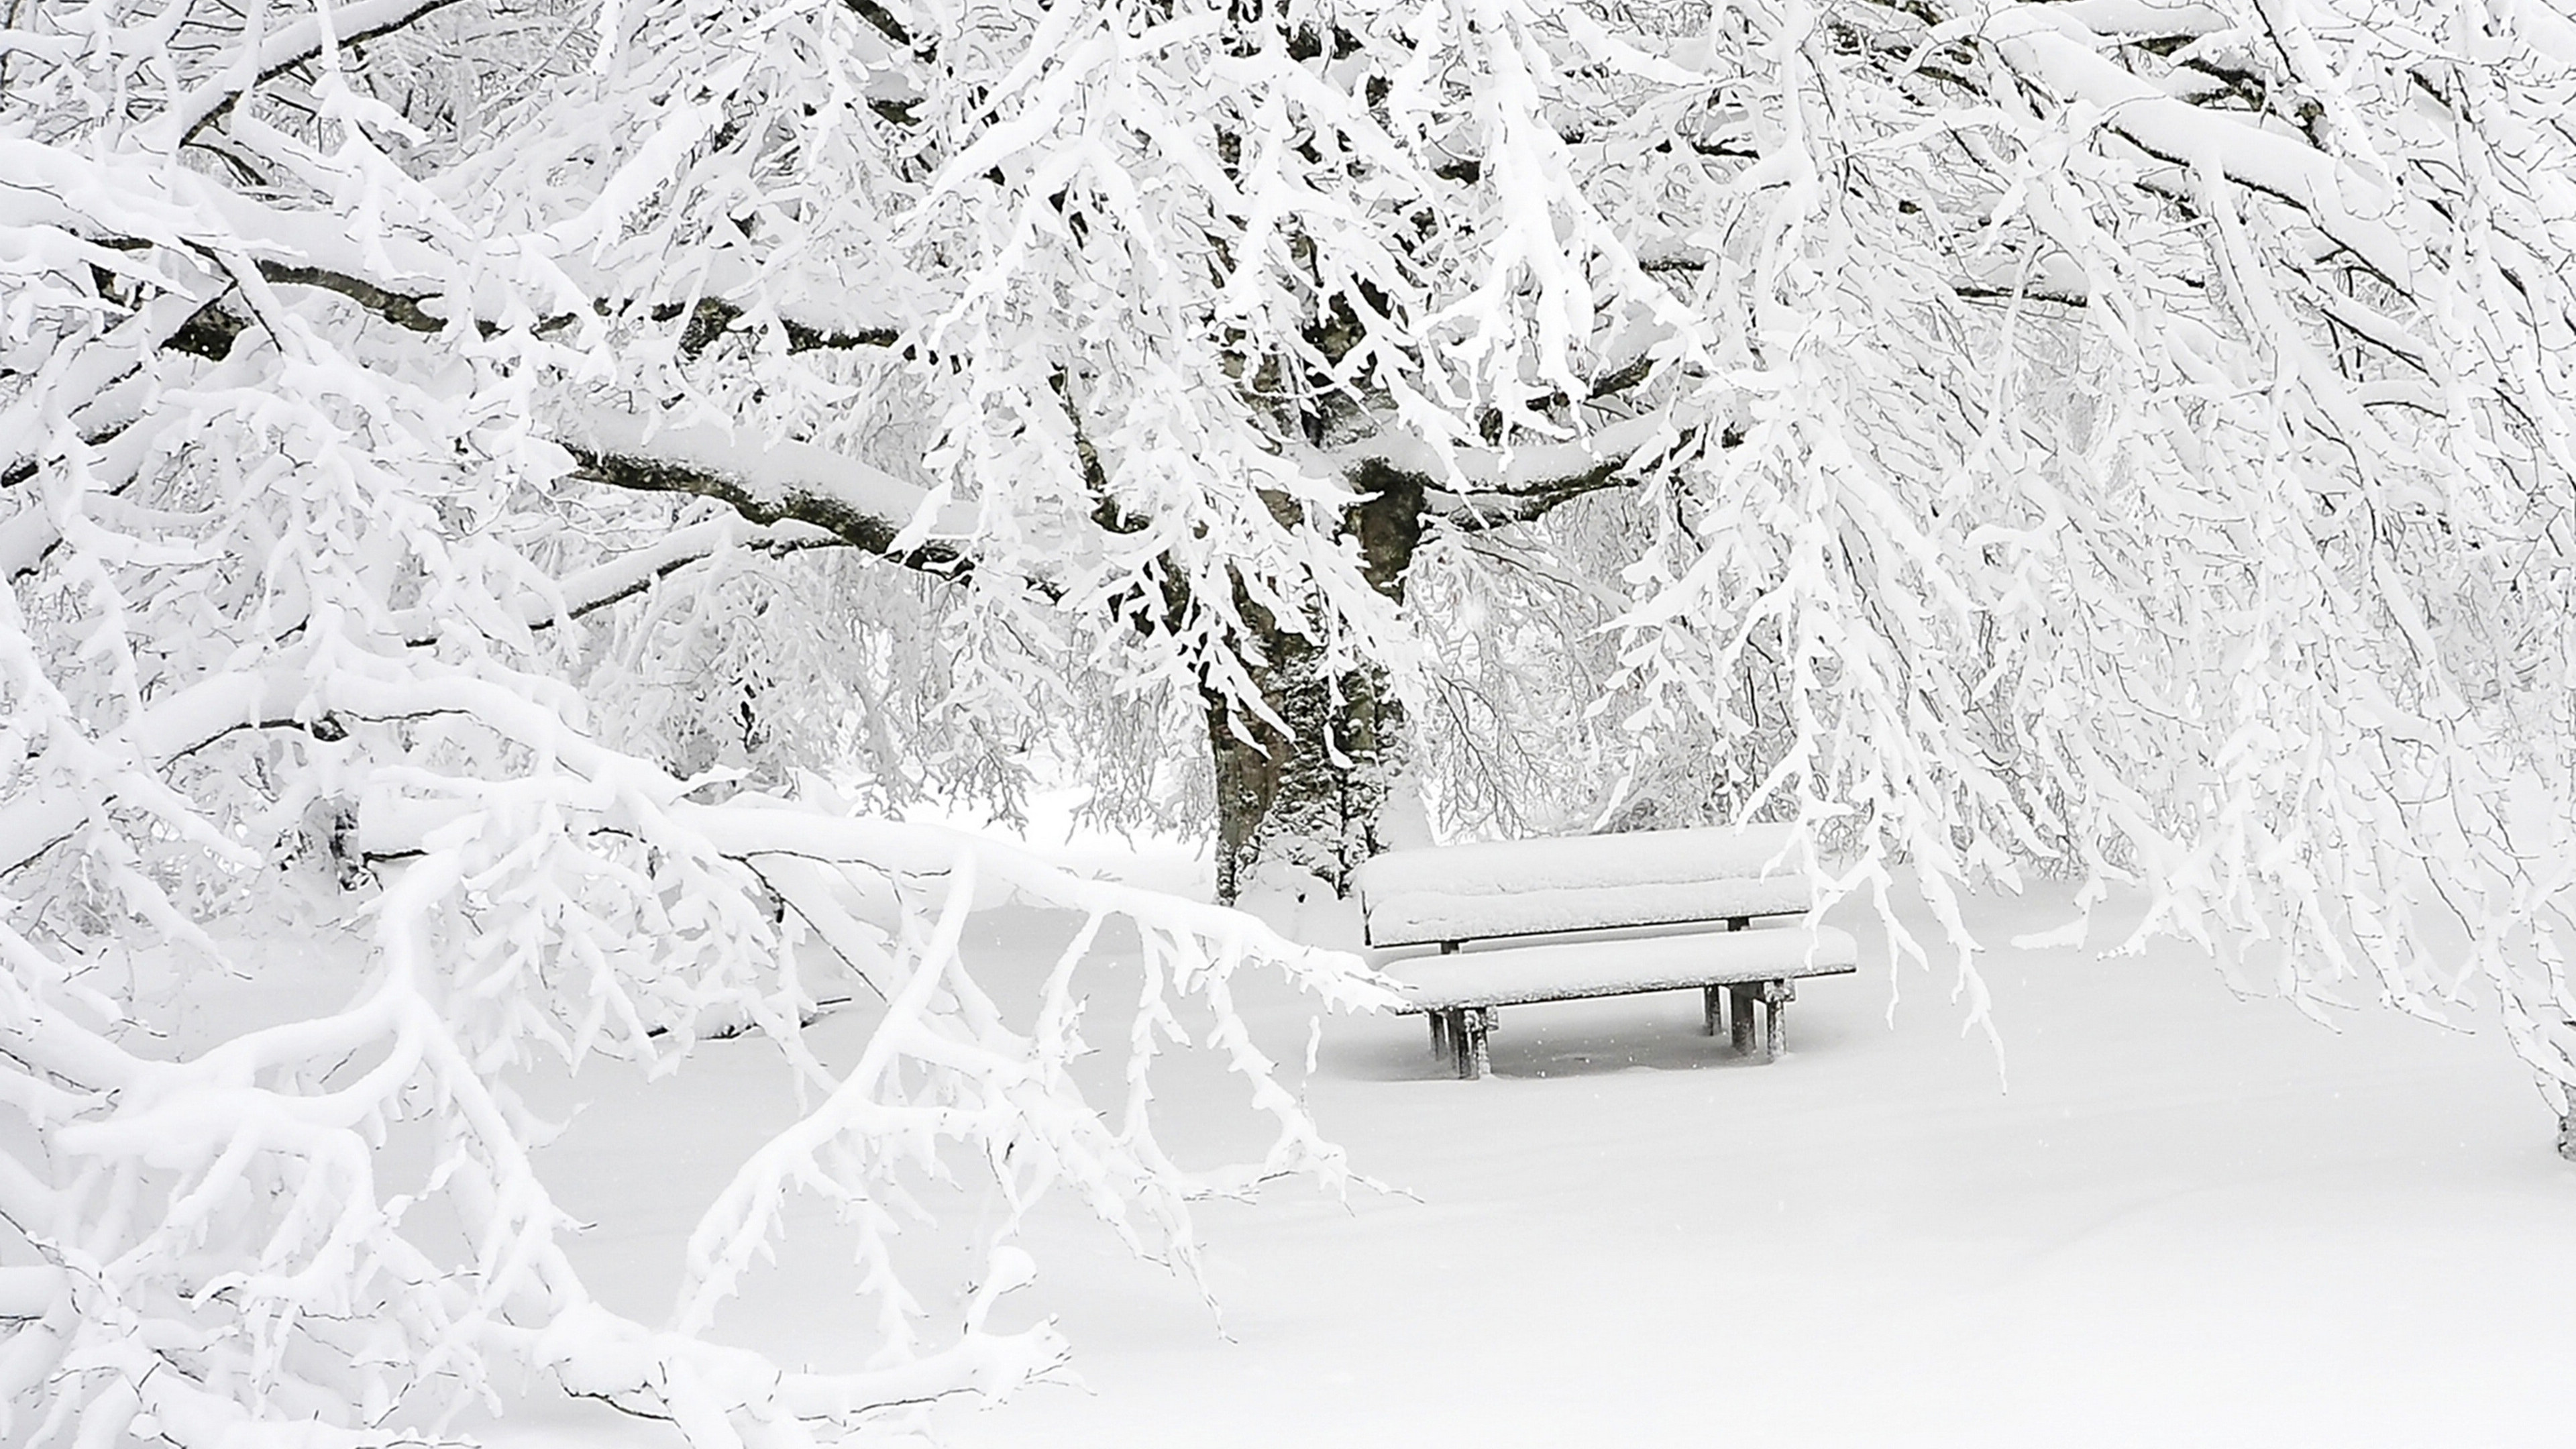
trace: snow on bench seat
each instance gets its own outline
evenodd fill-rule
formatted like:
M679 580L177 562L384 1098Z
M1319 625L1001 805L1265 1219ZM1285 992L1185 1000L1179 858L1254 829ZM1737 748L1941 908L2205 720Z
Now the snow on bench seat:
M1703 990L1706 1031L1730 1022L1736 1048L1772 1059L1783 1049L1782 1015L1798 977L1856 970L1857 946L1846 933L1805 923L1754 929L1756 918L1807 915L1812 905L1808 858L1792 828L1756 825L1502 842L1391 852L1365 863L1354 875L1366 943L1377 949L1438 944L1440 956L1381 961L1381 969L1406 987L1411 1010L1428 1016L1434 1053L1449 1054L1462 1078L1487 1073L1487 1040L1501 1006L1694 987ZM1460 951L1470 941L1690 925L1727 928L1687 934Z
M1740 828L1715 827L1602 836L1506 841L1391 852L1364 863L1354 875L1368 945L1380 947L1798 914L1808 911L1811 898L1805 862L1787 825Z
M1493 1006L1854 972L1858 959L1856 941L1842 929L1791 925L1730 932L1560 943L1419 957L1387 964L1383 970L1402 986L1410 1012Z

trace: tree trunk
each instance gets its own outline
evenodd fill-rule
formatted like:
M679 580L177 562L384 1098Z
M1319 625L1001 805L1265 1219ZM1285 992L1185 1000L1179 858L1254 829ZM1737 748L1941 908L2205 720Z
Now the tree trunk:
M1219 899L1233 902L1256 864L1271 859L1302 868L1342 891L1354 867L1381 848L1376 820L1403 765L1404 711L1387 693L1384 671L1369 668L1332 677L1316 666L1316 647L1293 634L1273 633L1270 658L1253 671L1267 704L1289 728L1287 733L1220 702L1210 704L1208 719L1217 794Z
M1214 763L1218 825L1218 899L1233 902L1260 862L1273 859L1307 870L1342 892L1357 865L1381 849L1380 814L1407 760L1406 716L1384 670L1370 664L1336 674L1325 671L1317 644L1246 601L1242 614L1256 629L1263 656L1247 669L1285 731L1221 700L1208 700L1207 718ZM1404 575L1421 535L1425 479L1372 463L1352 480L1368 496L1349 513L1343 526L1360 544L1366 575L1377 591L1401 604Z

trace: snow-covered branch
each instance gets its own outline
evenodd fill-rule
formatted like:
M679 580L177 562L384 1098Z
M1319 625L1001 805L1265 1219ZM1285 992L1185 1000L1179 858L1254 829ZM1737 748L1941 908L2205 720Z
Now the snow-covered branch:
M795 523L822 530L852 546L926 572L954 576L969 567L967 556L936 531L940 521L926 492L856 458L796 442L759 443L704 426L655 426L634 415L590 408L565 430L561 441L587 479L629 491L686 493L719 500L756 525Z

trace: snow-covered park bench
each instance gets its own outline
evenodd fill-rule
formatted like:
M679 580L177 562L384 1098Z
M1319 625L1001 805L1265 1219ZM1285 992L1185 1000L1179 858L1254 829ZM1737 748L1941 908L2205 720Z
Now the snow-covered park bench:
M1391 960L1382 968L1405 987L1409 1012L1429 1017L1433 1052L1451 1058L1461 1078L1480 1078L1489 1071L1487 1041L1501 1006L1692 988L1703 992L1703 1029L1712 1036L1727 1023L1735 1048L1771 1060L1784 1046L1782 1018L1797 978L1853 972L1857 946L1847 932L1795 921L1756 927L1763 918L1802 917L1810 907L1810 886L1786 825L1742 829L1712 828L1490 843L1390 852L1366 862L1354 876L1365 940L1373 949L1436 945L1439 952ZM1472 943L1656 928L1722 928L1469 949Z

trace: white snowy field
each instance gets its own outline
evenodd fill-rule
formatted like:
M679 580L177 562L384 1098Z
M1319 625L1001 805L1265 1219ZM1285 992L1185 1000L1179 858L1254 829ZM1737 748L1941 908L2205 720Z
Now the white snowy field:
M1072 1342L1081 1386L1040 1386L997 1408L942 1407L932 1428L953 1446L1657 1445L2567 1445L2576 1425L2576 1169L2551 1152L2551 1119L2488 1019L2452 1033L2370 1006L2323 1029L2277 1001L2237 999L2196 950L2168 945L2135 959L2008 944L2065 918L2063 894L1975 906L2010 1077L1931 977L1890 973L1880 933L1864 911L1836 916L1863 941L1862 973L1802 984L1785 1061L1754 1066L1699 1033L1695 994L1507 1009L1488 1082L1447 1078L1416 1018L1327 1018L1307 1098L1358 1169L1405 1190L1333 1201L1292 1182L1253 1204L1211 1204L1200 1220L1223 1328L1180 1280L1135 1261L1070 1201L1050 1202L1026 1231L1041 1277L995 1313L997 1326L1052 1314ZM547 1154L570 1207L597 1222L579 1253L613 1307L656 1317L694 1213L788 1106L771 1053L750 1040L710 1044L690 1071L594 1104ZM718 1325L722 1335L817 1365L865 1354L870 1319L847 1297L828 1211L814 1206L804 1234ZM1240 1112L1219 1073L1175 1059L1162 1098L1175 1148L1220 1148ZM493 1434L505 1445L663 1445L668 1432L604 1409L554 1405ZM1015 907L986 917L971 959L1004 984L1048 962L1073 919ZM1274 1054L1302 1057L1309 1019L1298 1001L1256 993L1252 1004ZM1125 864L1164 884L1187 882L1190 865L1165 850ZM853 1010L819 1029L835 1052L855 1053L868 1017Z

